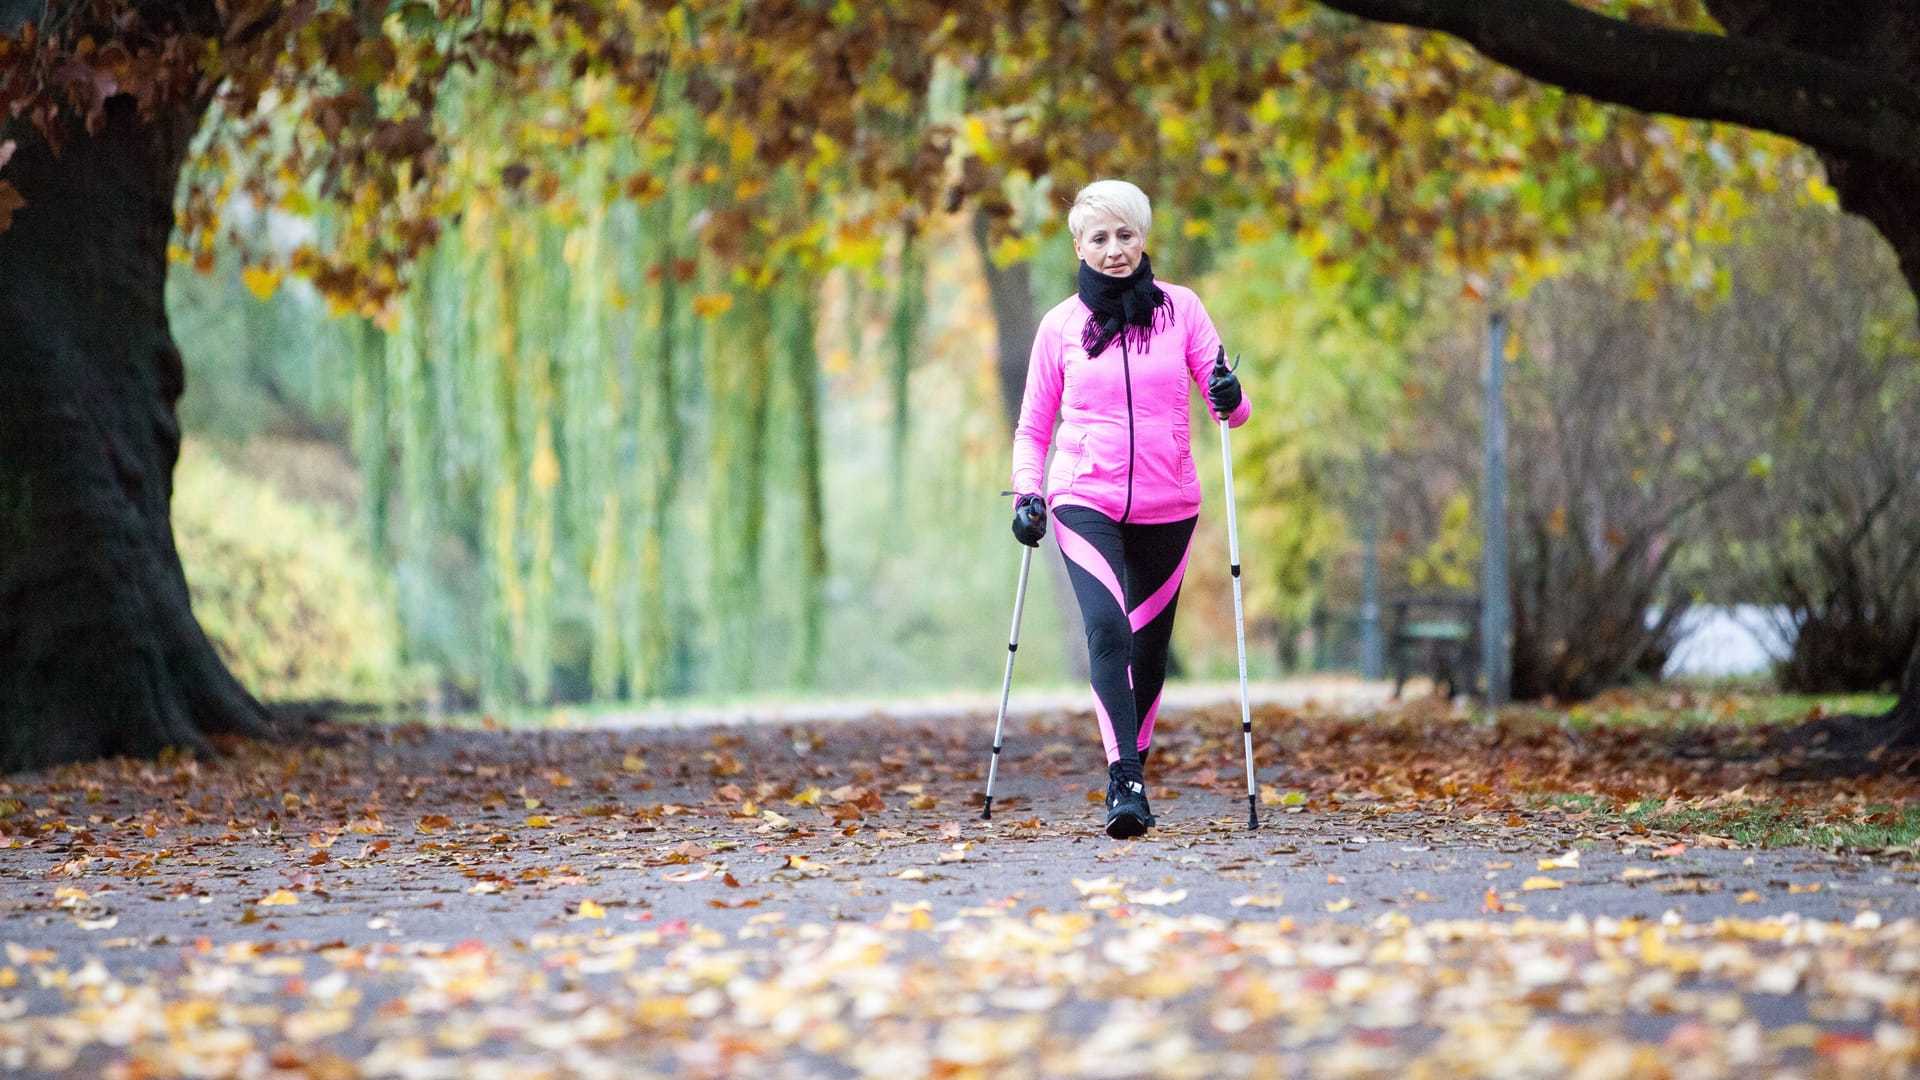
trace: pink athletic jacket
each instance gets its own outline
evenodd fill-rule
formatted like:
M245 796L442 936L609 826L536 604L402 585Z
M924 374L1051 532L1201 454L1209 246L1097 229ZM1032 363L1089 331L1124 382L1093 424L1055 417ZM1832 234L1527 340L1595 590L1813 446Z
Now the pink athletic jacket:
M1204 400L1204 386L1221 342L1198 296L1185 287L1157 280L1174 304L1172 326L1154 335L1143 353L1116 340L1091 360L1081 346L1083 326L1091 314L1076 293L1043 316L1031 354L1020 418L1013 439L1012 489L1019 494L1045 493L1049 506L1088 506L1120 522L1165 523L1196 515L1202 500L1190 446L1189 395L1196 392ZM1243 399L1228 419L1230 427L1243 425L1251 410L1243 386ZM1053 439L1056 415L1060 421L1057 450L1042 486L1042 467Z

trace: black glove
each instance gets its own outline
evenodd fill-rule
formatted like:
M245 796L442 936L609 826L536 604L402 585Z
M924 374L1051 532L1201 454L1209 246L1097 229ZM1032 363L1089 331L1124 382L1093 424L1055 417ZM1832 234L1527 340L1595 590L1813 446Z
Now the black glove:
M1013 534L1019 542L1030 547L1037 547L1046 534L1046 523L1047 509L1044 501L1040 495L1026 494L1016 498L1012 527Z
M1225 352L1222 346L1207 383L1207 394L1213 411L1218 418L1225 420L1242 402L1242 391L1237 377L1227 365Z

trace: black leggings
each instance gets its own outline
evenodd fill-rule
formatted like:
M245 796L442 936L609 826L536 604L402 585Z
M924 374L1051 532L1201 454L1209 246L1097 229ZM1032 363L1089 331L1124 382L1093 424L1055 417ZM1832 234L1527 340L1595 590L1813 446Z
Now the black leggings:
M1162 524L1122 524L1089 507L1067 506L1055 510L1059 542L1086 626L1096 710L1109 763L1138 760L1138 752L1149 747L1165 678L1175 610L1197 517Z

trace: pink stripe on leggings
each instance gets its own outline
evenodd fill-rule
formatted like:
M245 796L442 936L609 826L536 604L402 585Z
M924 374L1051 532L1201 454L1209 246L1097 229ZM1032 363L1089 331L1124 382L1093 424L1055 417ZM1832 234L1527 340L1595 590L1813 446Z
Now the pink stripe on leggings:
M1094 693L1095 708L1099 727L1107 759L1110 765L1120 759L1118 739L1110 716L1098 693Z
M1141 722L1137 742L1137 748L1144 750L1150 745L1157 715L1161 702L1162 694L1157 694Z
M1128 614L1132 630L1137 632L1159 615L1176 596L1184 577L1184 573L1191 550L1192 540L1189 536L1188 544L1176 569L1164 583L1138 607Z
M1065 557L1089 573L1110 592L1119 608L1124 612L1126 607L1122 591L1114 571L1107 561L1089 541L1057 520L1057 538L1062 552Z

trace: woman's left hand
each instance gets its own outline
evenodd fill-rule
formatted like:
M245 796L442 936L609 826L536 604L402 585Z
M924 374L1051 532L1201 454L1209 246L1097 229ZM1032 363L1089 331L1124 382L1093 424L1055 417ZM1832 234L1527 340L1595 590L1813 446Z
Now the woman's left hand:
M1236 375L1222 363L1215 366L1207 382L1207 394L1213 411L1218 419L1226 420L1242 402L1242 391Z

